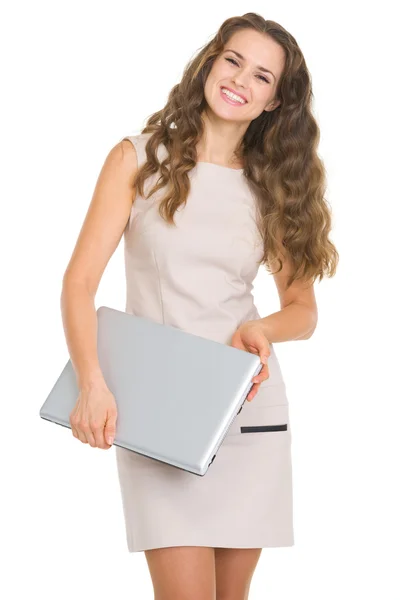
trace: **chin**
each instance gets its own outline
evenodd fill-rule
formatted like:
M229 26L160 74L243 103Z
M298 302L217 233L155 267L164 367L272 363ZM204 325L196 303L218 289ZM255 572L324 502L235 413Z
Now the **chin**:
M213 118L219 119L224 121L233 122L238 122L232 114L232 113L228 114L229 110L227 111L221 110L220 106L216 109L209 105L207 107L208 111Z

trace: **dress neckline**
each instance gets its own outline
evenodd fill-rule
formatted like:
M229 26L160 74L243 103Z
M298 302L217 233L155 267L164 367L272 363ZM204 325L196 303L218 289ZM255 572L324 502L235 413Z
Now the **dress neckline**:
M197 161L196 165L198 164L207 165L211 165L212 167L216 167L222 169L224 169L230 171L238 172L240 173L244 171L244 169L243 168L239 169L228 167L214 163L203 161Z

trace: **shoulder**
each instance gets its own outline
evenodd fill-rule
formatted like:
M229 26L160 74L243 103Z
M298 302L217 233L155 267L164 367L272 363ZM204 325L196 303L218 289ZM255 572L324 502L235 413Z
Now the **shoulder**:
M105 158L102 169L102 173L107 175L111 178L121 183L126 182L131 189L134 185L134 182L136 174L141 163L141 154L140 145L141 141L140 136L126 136L118 141L108 152Z
M141 133L137 134L124 136L125 137L120 140L120 144L123 152L129 157L135 156L136 160L136 166L139 167L147 160L146 151L146 145L152 134L150 133Z

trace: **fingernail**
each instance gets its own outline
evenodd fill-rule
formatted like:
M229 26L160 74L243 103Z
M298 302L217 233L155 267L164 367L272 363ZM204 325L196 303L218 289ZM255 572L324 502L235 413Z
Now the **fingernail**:
M112 445L113 441L113 438L112 437L108 437L107 442L109 445Z

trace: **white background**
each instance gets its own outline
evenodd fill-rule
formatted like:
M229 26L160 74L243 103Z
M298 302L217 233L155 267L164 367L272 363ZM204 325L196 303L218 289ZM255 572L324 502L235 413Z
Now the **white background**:
M144 553L128 554L113 446L108 452L80 443L69 430L40 419L38 411L68 358L59 305L62 277L86 213L101 166L111 147L124 136L140 132L148 116L165 105L169 91L179 80L187 62L215 33L225 19L251 10L280 23L294 35L304 54L312 76L315 114L321 129L320 153L328 172L327 198L333 209L332 239L341 255L337 276L315 285L319 311L318 327L311 340L274 344L286 381L291 410L295 541L294 547L264 549L253 578L249 598L332 600L360 597L399 600L400 586L394 570L399 564L399 349L398 288L399 230L399 129L397 24L391 2L379 2L375 7L363 2L218 2L184 3L83 2L14 2L1 9L2 92L1 97L1 346L2 350L1 561L6 600L36 596L46 599L154 598ZM96 298L96 307L104 304L123 310L126 301L122 241L105 270ZM262 317L280 308L272 277L262 268L255 282L255 301Z

